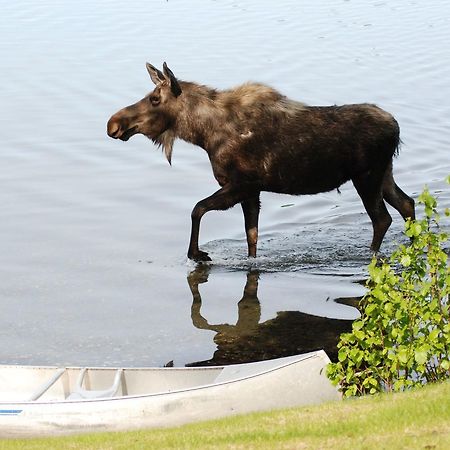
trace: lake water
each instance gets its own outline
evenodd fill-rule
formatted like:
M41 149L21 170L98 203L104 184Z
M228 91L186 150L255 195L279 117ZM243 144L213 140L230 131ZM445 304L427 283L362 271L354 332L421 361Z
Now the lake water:
M175 365L223 363L264 359L325 347L332 354L338 336L358 315L354 299L365 292L361 284L370 255L371 224L351 183L337 191L304 198L263 194L258 259L248 261L240 208L207 214L202 222L201 247L209 251L213 264L197 267L186 259L192 206L217 189L205 151L180 141L175 144L172 167L146 137L136 136L126 143L114 141L106 136L106 122L112 113L144 96L153 86L144 67L146 60L160 67L165 60L178 77L225 89L249 80L264 82L300 101L318 105L373 102L394 114L400 123L403 146L394 166L396 182L415 199L426 183L444 208L450 206L450 190L443 181L450 172L450 5L441 1L280 1L148 1L18 0L13 2L0 0L0 101L1 144L0 153L0 309L0 363L76 365L163 365L172 359ZM401 217L393 211L394 221L381 250L388 254L403 239Z

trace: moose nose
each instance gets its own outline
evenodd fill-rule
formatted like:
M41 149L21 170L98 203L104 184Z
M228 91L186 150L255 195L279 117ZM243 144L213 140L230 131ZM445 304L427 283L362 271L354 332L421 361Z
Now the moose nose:
M115 139L119 138L121 129L121 121L116 116L112 116L109 120L107 124L107 134L111 137Z

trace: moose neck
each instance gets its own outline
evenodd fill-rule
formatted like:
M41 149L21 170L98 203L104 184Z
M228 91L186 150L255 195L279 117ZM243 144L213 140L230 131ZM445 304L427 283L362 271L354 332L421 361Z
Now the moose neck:
M213 152L222 145L229 133L230 124L226 120L226 111L216 101L221 93L211 88L193 83L187 82L180 82L182 93L179 98L180 104L180 109L177 113L175 132L177 137L188 142L201 147L209 153Z

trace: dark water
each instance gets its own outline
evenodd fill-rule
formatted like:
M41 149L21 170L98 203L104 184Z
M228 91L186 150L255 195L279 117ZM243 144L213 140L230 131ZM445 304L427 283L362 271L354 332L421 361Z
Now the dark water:
M162 365L173 359L175 365L237 362L275 357L324 347L332 355L337 337L358 315L353 299L365 293L360 284L370 257L371 226L352 185L343 186L341 195L335 192L308 197L293 197L268 194L262 195L261 236L258 259L247 261L241 209L209 213L202 222L201 245L214 258L211 267L197 267L186 259L192 205L217 189L205 152L182 142L176 142L172 168L148 140L138 135L125 144L106 137L106 120L118 109L142 97L152 87L145 69L145 60L159 66L166 60L178 77L224 88L254 79L274 86L285 94L310 104L373 102L393 113L401 124L403 147L394 165L396 181L403 189L415 198L426 183L438 197L443 208L450 205L450 193L443 180L450 171L450 6L442 2L324 1L317 4L304 1L154 1L146 2L20 1L1 2L0 51L2 66L0 73L1 172L0 177L0 315L1 363L100 365ZM394 212L394 222L381 248L386 254L403 240L401 218Z

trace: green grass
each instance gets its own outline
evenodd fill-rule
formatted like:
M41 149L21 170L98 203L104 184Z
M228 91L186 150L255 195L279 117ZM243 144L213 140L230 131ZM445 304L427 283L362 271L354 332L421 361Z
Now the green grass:
M323 405L254 414L184 426L177 428L139 431L122 433L108 433L74 436L59 438L8 440L0 441L0 449L14 450L21 449L109 449L226 449L292 449L315 448L352 449L450 449L450 383L446 382L405 393L380 395L372 398L353 399Z

